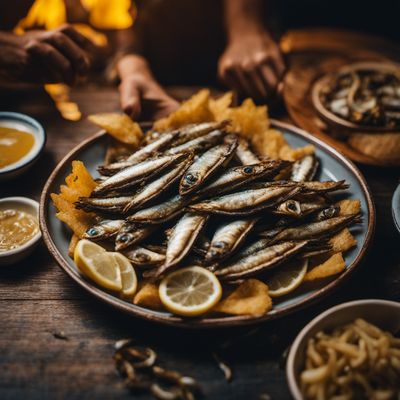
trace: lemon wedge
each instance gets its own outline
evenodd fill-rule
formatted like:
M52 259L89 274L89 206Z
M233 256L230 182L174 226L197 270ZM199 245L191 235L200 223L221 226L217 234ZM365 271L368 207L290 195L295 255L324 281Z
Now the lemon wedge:
M113 254L106 252L106 250L100 246L88 240L84 239L78 242L74 252L74 260L77 266L82 273L103 288L115 291L122 291L122 284L120 268L119 264Z
M122 292L121 292L124 296L128 296L130 297L134 295L137 289L138 284L137 283L137 277L134 269L130 261L123 254L116 252L108 253L113 255L120 269L122 285Z
M287 294L291 292L297 288L302 282L307 272L308 260L299 261L286 266L276 272L268 278L265 283L267 284L269 289L268 294L272 297L279 297Z
M218 280L214 274L206 269L198 266L192 266L186 268L180 269L166 276L161 282L159 288L159 295L163 304L170 312L184 316L197 316L205 313L214 307L220 299L222 294L222 289Z

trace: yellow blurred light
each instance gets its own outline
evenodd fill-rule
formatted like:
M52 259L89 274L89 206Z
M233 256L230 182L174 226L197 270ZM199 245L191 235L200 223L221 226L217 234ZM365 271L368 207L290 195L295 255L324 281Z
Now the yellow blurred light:
M135 5L131 4L131 0L81 0L81 3L89 13L89 21L92 26L99 29L124 29L129 28L133 24L137 11ZM14 32L20 34L29 29L34 27L38 27L46 29L54 29L67 22L67 17L66 8L64 0L35 0L26 17L21 20L15 28Z
M85 24L72 24L75 29L84 36L90 40L96 45L100 47L106 46L108 41L106 35L91 28L89 25Z

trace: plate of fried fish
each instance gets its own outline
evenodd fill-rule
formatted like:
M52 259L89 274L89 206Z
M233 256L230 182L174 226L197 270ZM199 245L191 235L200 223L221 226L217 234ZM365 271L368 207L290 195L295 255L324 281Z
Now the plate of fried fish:
M103 130L76 147L61 161L48 180L41 196L40 223L46 245L62 269L92 295L128 313L150 320L187 327L210 327L248 324L280 317L321 299L344 281L360 263L370 243L374 228L374 206L366 182L356 167L338 152L309 134L291 125L269 119L267 109L247 99L239 106L233 108L231 92L213 100L206 89L184 102L176 112L151 124L139 125L123 114L105 113L88 117Z

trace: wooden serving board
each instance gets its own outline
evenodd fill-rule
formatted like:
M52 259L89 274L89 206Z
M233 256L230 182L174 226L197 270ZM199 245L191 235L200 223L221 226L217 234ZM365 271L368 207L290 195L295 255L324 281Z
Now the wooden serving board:
M327 125L318 115L312 103L311 94L313 83L321 76L337 70L347 64L363 61L400 62L400 47L384 39L369 35L346 31L321 28L310 29L290 30L281 40L281 48L288 58L289 70L285 77L283 96L290 117L302 128L330 145L354 161L365 164L379 166L389 166L383 161L363 154L350 146L347 142L339 140L330 135Z

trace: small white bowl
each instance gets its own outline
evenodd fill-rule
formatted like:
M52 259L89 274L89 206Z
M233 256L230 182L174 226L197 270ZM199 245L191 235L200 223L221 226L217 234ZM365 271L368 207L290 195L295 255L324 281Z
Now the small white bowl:
M33 147L26 155L16 162L10 165L0 168L0 181L11 179L21 174L31 167L38 158L45 146L46 140L46 135L43 126L36 120L24 114L12 112L0 112L0 126L15 129L33 134L35 141Z
M37 233L27 242L19 247L5 252L0 252L0 265L10 265L15 263L21 260L29 255L34 249L38 243L41 237L41 233L40 228ZM39 206L38 202L28 198L22 197L10 197L6 198L0 199L0 210L10 209L14 209L25 212L35 217L39 227Z
M298 382L298 379L304 365L306 347L309 339L322 330L331 330L337 327L351 322L358 318L362 318L376 325L382 329L394 333L400 331L400 303L390 301L374 299L347 302L331 308L319 315L306 325L297 336L292 345L288 357L286 367L286 375L290 391L295 400L302 400L303 398Z

